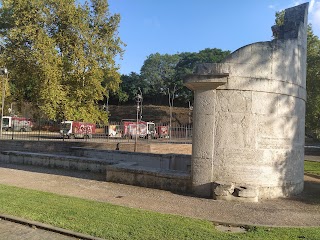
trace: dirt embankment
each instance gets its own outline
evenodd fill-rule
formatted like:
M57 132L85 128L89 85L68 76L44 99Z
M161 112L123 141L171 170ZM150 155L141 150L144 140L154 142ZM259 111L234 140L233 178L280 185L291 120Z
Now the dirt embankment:
M142 120L147 121L152 121L156 123L169 123L170 119L170 109L168 106L142 105ZM136 119L136 106L122 106L110 105L109 108L110 115L109 116L109 120L112 122L119 122L123 119ZM188 108L174 107L172 109L172 123L176 125L186 125L192 122L192 113Z

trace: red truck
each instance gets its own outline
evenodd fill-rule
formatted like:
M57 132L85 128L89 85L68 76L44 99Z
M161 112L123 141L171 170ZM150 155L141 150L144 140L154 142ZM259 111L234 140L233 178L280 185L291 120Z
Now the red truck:
M138 137L143 138L149 139L154 138L154 139L158 137L157 132L155 126L156 125L152 122L138 121L138 128L137 125L137 121L128 119L130 120L123 120L121 121L122 131L122 137L127 138L132 138L136 136L137 133Z
M159 126L157 127L157 131L159 138L168 138L169 136L169 126L163 125L164 126Z
M3 130L7 131L9 130L23 132L32 131L33 123L30 119L22 117L15 117L7 116L3 116L2 121L2 126Z
M95 134L96 126L95 124L91 123L82 122L76 121L65 121L61 122L60 130L60 134L64 137L71 138L69 139L78 138L92 138L93 134Z

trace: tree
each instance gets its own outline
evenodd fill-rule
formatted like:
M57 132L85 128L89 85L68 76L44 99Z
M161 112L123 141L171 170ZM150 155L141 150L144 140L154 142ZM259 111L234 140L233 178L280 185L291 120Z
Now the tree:
M307 82L306 86L307 90L306 115L306 130L312 132L318 132L317 137L319 137L320 123L320 63L320 42L319 38L315 35L313 33L311 26L309 26L308 29L307 55Z
M306 131L310 133L315 133L319 139L320 121L320 67L320 42L319 38L313 32L311 24L309 24L307 31L307 65L306 88L307 92L306 113L306 121L305 123L306 127ZM283 25L285 11L281 11L276 13L276 19L275 23L277 27Z
M92 0L91 4L77 5L74 0L2 0L0 12L0 35L5 48L2 61L6 60L5 64L10 71L10 76L14 85L12 94L16 100L31 102L52 119L64 118L94 122L107 120L107 114L99 109L98 102L103 100L109 90L117 91L120 81L120 75L117 71L118 67L115 63L115 57L122 54L121 48L123 44L117 35L117 30L121 16L109 14L107 0Z
M197 64L206 63L218 63L222 61L226 57L230 54L230 51L224 51L220 49L215 48L211 49L207 48L202 50L197 53L193 52L192 53L188 52L180 53L180 59L178 63L175 68L176 73L175 76L175 81L177 84L178 100L182 102L187 103L192 100L192 93L190 90L183 86L183 80L187 75L192 74Z
M145 94L148 92L149 88L149 86L147 85L145 80L138 74L134 72L132 72L128 75L122 75L121 78L122 82L121 85L121 89L125 92L126 92L128 96L128 100L132 103L135 103L135 99L137 94L139 93L139 89L141 89L142 93Z
M192 97L192 92L185 87L184 88L183 80L187 75L192 73L196 65L200 63L214 63L222 61L226 56L230 54L230 51L224 51L220 49L213 49L207 48L196 53L185 52L173 55L156 53L148 56L141 69L141 77L149 87L146 96L148 100L152 99L158 101L152 103L162 104L165 102L164 96L175 89L175 93L174 97L179 103L183 103L186 105Z
M141 69L141 77L146 83L149 87L148 91L145 96L150 100L154 100L153 104L154 103L160 104L163 103L164 97L167 93L168 89L172 88L175 83L175 68L180 59L178 54L171 55L167 54L162 55L158 53L156 53L148 56L143 65Z

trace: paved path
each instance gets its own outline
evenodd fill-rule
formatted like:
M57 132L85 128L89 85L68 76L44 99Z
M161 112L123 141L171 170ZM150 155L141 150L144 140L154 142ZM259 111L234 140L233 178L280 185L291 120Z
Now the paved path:
M57 240L74 240L77 238L74 238L62 235L58 233L47 231L40 229L19 224L8 221L2 220L0 220L0 239L3 240Z
M24 188L33 189L89 199L125 206L155 211L164 213L168 213L209 220L211 221L255 225L282 226L320 226L320 180L306 176L305 179L305 190L302 195L292 199L280 199L264 201L257 203L248 203L220 201L209 199L204 199L179 195L166 191L112 183L101 181L105 178L100 174L80 173L54 169L46 169L38 167L0 164L0 184L16 186Z
M305 158L305 160L311 161L320 162L320 156L316 156L306 155Z

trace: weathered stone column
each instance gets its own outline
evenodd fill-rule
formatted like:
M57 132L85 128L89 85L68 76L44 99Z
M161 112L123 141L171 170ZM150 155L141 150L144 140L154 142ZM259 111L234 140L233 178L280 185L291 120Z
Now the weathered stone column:
M192 164L191 162L192 182L193 191L197 196L208 197L212 195L211 185L212 185L213 166L214 148L214 138L215 106L215 89L220 86L226 83L228 75L227 73L216 73L218 74L202 75L198 74L190 75L185 81L185 85L190 89L194 91L193 126Z

